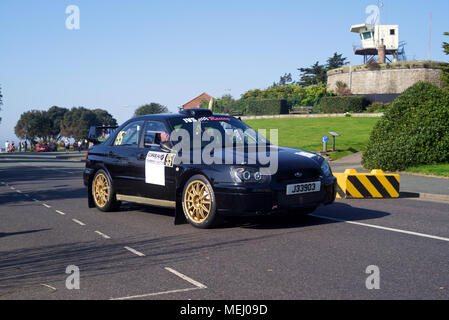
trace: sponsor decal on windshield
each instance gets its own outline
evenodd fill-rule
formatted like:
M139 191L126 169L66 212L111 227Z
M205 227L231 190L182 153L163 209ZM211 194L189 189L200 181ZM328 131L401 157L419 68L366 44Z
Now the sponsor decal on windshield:
M192 117L188 118L183 118L183 121L186 123L200 122L209 121L230 121L230 118L222 117L216 117L213 116L209 117L202 117L197 119Z

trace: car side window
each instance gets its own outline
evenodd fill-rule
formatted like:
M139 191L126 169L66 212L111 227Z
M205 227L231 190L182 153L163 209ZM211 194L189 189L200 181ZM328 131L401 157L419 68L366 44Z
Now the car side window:
M114 142L114 146L138 147L141 131L143 127L143 121L137 121L129 124L120 131L117 135Z
M168 141L169 139L169 132L167 128L163 122L157 121L147 121L145 126L144 137L144 147L149 148L155 146L159 146L160 142L163 141Z

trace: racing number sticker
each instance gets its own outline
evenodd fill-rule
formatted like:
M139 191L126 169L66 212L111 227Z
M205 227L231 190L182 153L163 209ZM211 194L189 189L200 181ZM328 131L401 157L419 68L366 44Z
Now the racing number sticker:
M165 166L169 167L173 167L174 160L175 156L175 154L170 154L172 153L168 154L167 154L165 158Z
M165 186L165 167L173 167L175 156L175 154L169 154L161 152L157 152L149 151L146 158L145 167L145 183L160 185Z
M121 145L123 141L123 136L125 133L125 131L120 131L117 136L115 143L115 145Z

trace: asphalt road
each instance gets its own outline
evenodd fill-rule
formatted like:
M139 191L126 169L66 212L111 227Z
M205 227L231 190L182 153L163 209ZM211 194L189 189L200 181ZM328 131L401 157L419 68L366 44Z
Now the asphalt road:
M319 208L312 216L295 219L273 217L232 219L217 229L207 230L196 229L187 224L175 226L173 222L173 211L135 205L125 204L119 212L105 213L87 207L86 189L82 182L83 162L58 159L53 155L4 155L0 156L0 299L227 299L449 299L449 204L411 199L367 200L341 200L330 206ZM66 289L67 276L66 268L71 265L78 266L80 273L80 289ZM379 268L380 288L370 290L366 288L367 267L373 265Z

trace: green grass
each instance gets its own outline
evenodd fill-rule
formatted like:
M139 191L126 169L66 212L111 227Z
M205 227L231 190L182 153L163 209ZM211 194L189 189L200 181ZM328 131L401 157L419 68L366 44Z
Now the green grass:
M314 152L321 151L323 147L322 140L322 136L329 136L328 151L332 149L332 136L327 132L332 131L342 135L336 138L336 152L330 153L330 158L334 160L338 159L365 149L367 143L372 129L375 124L381 118L365 118L345 117L343 118L298 118L276 119L266 119L244 120L248 125L255 129L267 129L267 135L269 135L269 129L278 129L279 140L278 144L282 146L302 149Z
M418 173L422 174L440 176L449 177L449 163L444 163L446 164L425 165L418 166L414 167L411 167L405 170L407 172L414 173Z

